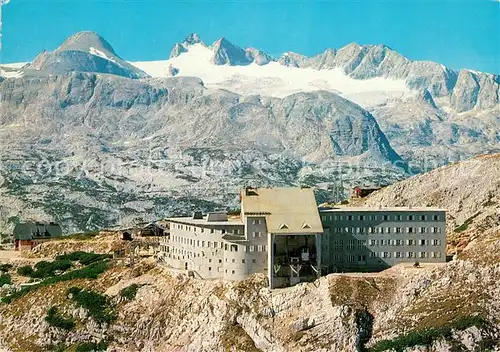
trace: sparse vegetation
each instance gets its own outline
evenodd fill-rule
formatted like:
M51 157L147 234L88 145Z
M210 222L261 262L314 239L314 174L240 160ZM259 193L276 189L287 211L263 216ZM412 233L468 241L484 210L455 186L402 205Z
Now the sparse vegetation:
M38 262L35 266L36 271L34 272L32 277L37 278L45 278L55 276L57 272L64 272L71 268L72 265L70 261L64 260L56 260L52 262L42 261Z
M72 319L68 319L61 316L55 306L54 306L49 309L45 318L45 319L49 324L51 326L69 331L73 329L75 325L74 321Z
M470 327L475 326L482 329L488 325L486 321L480 317L476 316L469 316L467 317L462 317L448 324L438 327L430 328L419 330L415 330L390 340L383 340L378 342L372 347L368 349L368 352L381 352L389 350L399 352L403 352L406 348L410 348L416 346L430 346L435 341L442 338L451 339L453 330L464 330Z
M28 265L27 266L23 266L18 268L17 270L17 274L21 276L30 277L33 275L34 271L32 267Z
M71 253L57 256L56 260L76 262L77 261L82 265L86 265L112 257L112 255L91 253L91 252L76 251Z
M8 285L12 284L11 276L9 274L5 273L5 274L0 275L0 287L2 287L4 285Z
M107 342L102 341L98 343L90 342L84 342L76 344L75 351L76 352L91 352L106 351L108 346Z
M0 272L1 272L5 273L9 271L14 267L10 264L1 264L0 267Z
M42 281L38 284L26 287L7 296L2 299L2 303L9 303L18 298L22 297L30 292L39 288L39 287L52 285L58 282L73 280L78 279L95 279L101 274L107 270L109 265L107 261L103 260L98 262L93 263L83 268L67 272L61 275L48 278Z
M115 317L113 307L109 302L107 297L93 291L81 289L76 287L72 287L66 292L72 295L72 300L79 306L87 310L90 317L91 317L98 322L103 323L108 323L114 320Z
M120 296L128 300L132 300L135 299L136 294L140 286L136 284L133 284L125 288L120 291Z
M57 272L62 272L66 271L71 268L72 265L70 261L64 260L56 260L52 262L42 261L38 262L35 266L36 271L30 266L26 266L20 267L17 271L18 275L34 278L39 278L41 279L55 276Z
M465 221L465 222L454 230L455 233L459 233L465 231L473 222L473 220L482 212L478 212L466 220Z

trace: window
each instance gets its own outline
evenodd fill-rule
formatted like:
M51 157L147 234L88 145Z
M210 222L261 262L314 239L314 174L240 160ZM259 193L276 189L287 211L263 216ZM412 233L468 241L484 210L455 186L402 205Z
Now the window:
M366 261L366 255L358 255L358 262L362 262Z
M219 263L222 263L222 259L219 259Z
M211 271L213 269L210 267L208 267L208 270Z
M420 239L419 242L420 247L421 246L425 246L427 244L425 239Z
M261 223L261 219L253 219L253 225L260 225Z
M214 233L214 229L210 229L210 233L213 234Z
M212 261L212 259L209 259L208 262L211 263Z
M375 258L373 257L377 257L377 253L375 252L371 252L370 255L370 257Z
M369 245L372 246L376 246L377 244L377 240L371 239L369 241Z
M437 246L441 245L441 240L439 239L433 239L431 242L433 246Z
M394 230L395 233L401 233L401 229L402 231L401 227L395 227Z
M245 259L242 259L242 263L244 264L245 263Z
M384 221L389 221L389 215L384 215L383 218Z
M436 227L432 227L431 230L432 233L440 233L440 228Z
M258 245L257 247L257 251L260 252L262 251L262 245Z
M408 239L407 241L407 245L409 246L413 246L417 243L414 242L417 242L413 239Z
M388 244L388 240L381 239L380 241L380 245L383 246L387 245Z
M252 259L252 263L256 264L254 263L256 263L256 259Z
M403 253L401 252L394 252L394 257L397 258L401 258L403 257Z
M421 215L420 218L421 221L427 221L427 216L425 215Z
M386 227L386 233L389 234L391 233L391 227Z
M383 252L383 258L390 258L391 257L391 253L389 252Z
M414 221L414 215L408 215L408 221Z
M352 219L353 221L353 216L352 215L348 215L347 218L347 220L351 221Z
M407 252L407 258L415 258L415 252Z
M419 252L419 258L426 258L427 257L427 253L425 252Z
M228 245L226 244L224 244L224 248L227 252L228 248Z
M261 232L253 232L253 236L254 238L257 237L261 237Z
M441 252L432 252L432 256L435 258L441 258Z
M364 221L364 215L360 215L359 218L360 221Z
M440 219L439 220L439 215L433 215L433 220L435 221L439 221Z
M233 257L232 262L233 263L235 263L235 259Z
M356 259L354 255L348 255L347 257L347 261L350 262L355 262L355 258Z
M235 270L231 270L233 271L230 273L235 274Z
M238 250L238 246L236 245L231 245L231 251L237 252Z
M347 246L347 250L352 250L354 249L355 241L356 240L349 240Z
M384 229L385 228L381 227L379 228L378 229L378 233L380 234L384 234Z
M396 215L395 218L396 221L402 221L402 215Z
M427 228L423 227L420 227L419 230L420 233L426 233L427 232Z
M226 229L222 229L221 232L223 234L227 233L226 232Z

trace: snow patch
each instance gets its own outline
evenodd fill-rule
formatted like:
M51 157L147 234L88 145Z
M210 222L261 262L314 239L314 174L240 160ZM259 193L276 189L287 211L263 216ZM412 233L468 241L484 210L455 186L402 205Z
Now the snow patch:
M89 49L90 54L97 56L112 62L116 64L121 67L123 67L122 65L112 58L108 57L105 53L93 47L90 47L90 51Z
M375 78L364 80L353 79L345 74L340 68L319 70L307 68L286 67L274 61L260 66L254 63L244 66L218 66L210 63L214 51L201 44L189 45L189 51L183 53L177 57L163 61L135 62L130 63L154 77L167 77L168 69L170 65L180 70L179 76L192 76L201 78L207 87L226 89L242 95L258 95L282 98L294 93L324 90L337 93L365 107L382 104L395 97L400 97L410 92L404 80L397 80L386 78Z
M24 73L22 71L13 69L4 69L0 68L0 77L7 78L18 78L22 76L23 76Z

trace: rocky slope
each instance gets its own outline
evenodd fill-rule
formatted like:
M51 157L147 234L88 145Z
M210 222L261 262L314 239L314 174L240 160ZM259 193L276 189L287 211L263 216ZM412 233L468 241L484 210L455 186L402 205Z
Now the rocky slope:
M447 233L450 253L463 249L468 243L481 236L488 229L500 230L500 154L491 154L477 157L471 160L466 161L439 168L428 173L413 177L385 188L370 195L363 203L368 206L434 206L446 209L448 213L447 220Z
M49 350L55 346L62 350L70 349L83 342L108 342L108 351L243 351L384 351L393 348L410 352L479 351L493 350L500 340L500 266L500 232L489 232L466 248L456 261L437 267L414 268L399 266L382 273L352 275L336 274L321 278L313 283L301 284L291 288L270 291L263 276L256 276L243 282L203 281L172 272L151 260L144 260L132 270L118 262L97 279L77 279L39 288L11 302L0 305L0 344L7 351L22 351ZM108 323L100 323L92 318L88 310L77 306L66 292L72 286L103 294L108 297L115 319ZM61 253L84 249L106 250L99 242L106 239L101 237L82 245L71 242L44 245L38 254L47 256L56 246ZM67 331L50 325L45 319L50 308L55 305L61 315L74 321L75 327ZM122 290L133 285L138 289L132 297L123 295Z
M372 115L353 103L329 92L299 93L281 99L239 95L221 90L206 88L199 79L180 77L165 79L133 80L115 76L84 73L71 73L63 75L40 77L26 76L0 83L2 106L0 113L1 163L0 173L4 181L0 189L4 226L26 218L53 219L63 224L68 231L92 230L120 222L125 223L135 217L156 218L174 213L188 213L198 207L208 210L218 206L226 207L237 206L236 190L247 184L278 185L303 184L315 185L328 184L339 172L343 173L346 184L385 177L395 180L402 174L393 164L405 164L392 148Z

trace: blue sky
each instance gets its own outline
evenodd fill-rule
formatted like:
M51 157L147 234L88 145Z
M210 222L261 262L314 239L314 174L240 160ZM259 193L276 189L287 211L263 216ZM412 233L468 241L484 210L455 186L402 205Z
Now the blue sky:
M330 1L303 0L299 1L246 0L222 1L187 0L181 1L149 0L12 0L9 4L3 7L4 37L4 48L0 58L2 63L28 61L43 49L53 50L70 35L81 30L97 31L110 42L118 53L127 60L145 60L166 59L174 43L181 40L191 32L198 32L206 43L211 43L222 36L243 47L252 46L262 49L274 55L287 51L293 51L308 55L313 55L329 47L338 48L350 42L365 44L385 44L411 59L436 61L454 68L468 68L500 74L500 2L492 0L478 0L458 1L454 0Z

